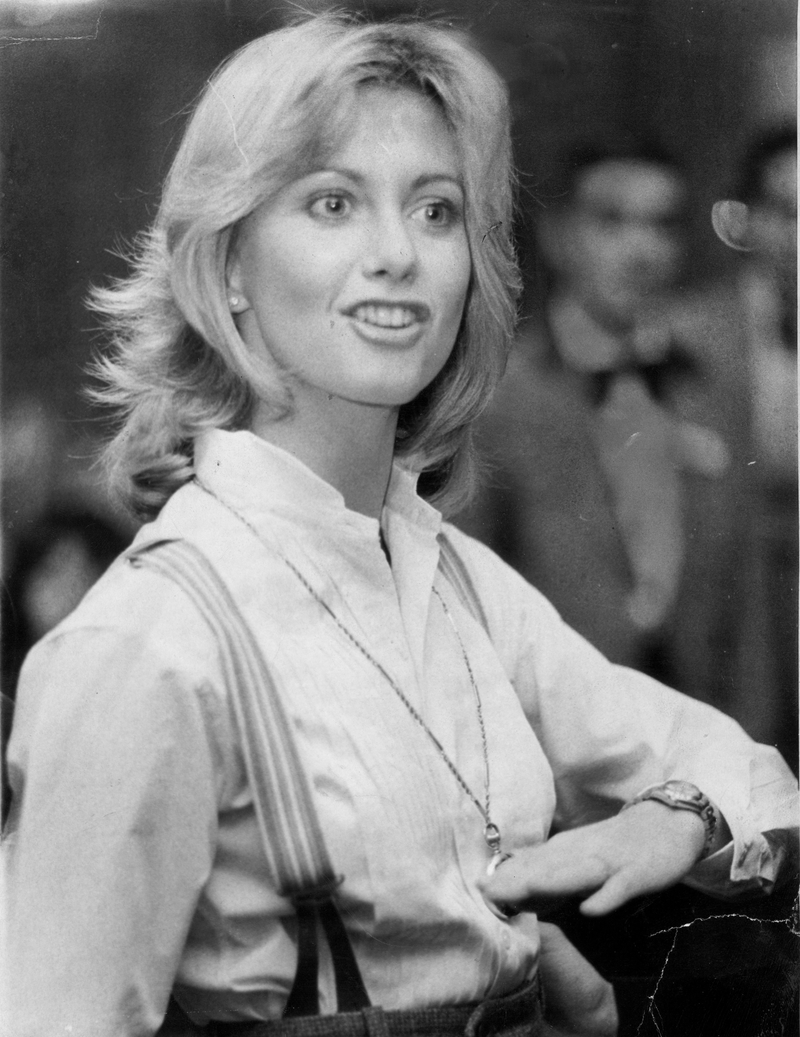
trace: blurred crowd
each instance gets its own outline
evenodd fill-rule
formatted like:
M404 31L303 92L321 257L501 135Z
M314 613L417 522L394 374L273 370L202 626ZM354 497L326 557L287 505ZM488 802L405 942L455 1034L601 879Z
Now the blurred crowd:
M487 468L481 494L459 523L491 546L551 599L567 621L616 662L634 666L735 716L757 740L776 744L797 769L797 515L796 132L793 127L767 127L755 134L729 198L720 199L708 215L721 239L740 253L736 277L694 292L684 280L687 185L679 164L648 141L634 140L582 144L564 156L564 192L557 204L541 209L535 220L535 246L546 273L531 291L507 375L480 431Z

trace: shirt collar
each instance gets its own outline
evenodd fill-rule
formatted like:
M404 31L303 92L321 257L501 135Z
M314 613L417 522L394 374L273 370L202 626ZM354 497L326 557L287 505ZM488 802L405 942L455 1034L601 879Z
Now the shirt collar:
M255 524L267 517L281 516L301 527L317 527L343 524L372 538L377 536L378 524L376 520L347 508L342 494L293 455L246 430L230 431L211 429L196 438L194 452L196 477L207 487ZM417 495L417 475L395 463L392 469L381 521L383 528L391 528L393 515L397 515L429 535L437 535L441 525L441 514Z

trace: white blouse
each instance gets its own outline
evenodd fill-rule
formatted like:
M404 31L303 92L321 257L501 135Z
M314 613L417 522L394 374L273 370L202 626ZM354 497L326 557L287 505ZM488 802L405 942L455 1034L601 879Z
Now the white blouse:
M479 688L488 746L491 811L507 849L540 842L553 830L608 817L643 787L675 776L694 782L720 806L734 842L694 868L690 881L719 895L770 887L784 858L786 830L798 824L793 775L773 749L753 744L732 720L633 671L613 666L562 622L546 600L484 547L451 527L447 532L470 571L488 619L491 640L438 571L440 514L416 496L413 476L395 467L381 523L392 566L381 548L378 522L346 509L341 495L293 457L246 432L212 431L196 442L196 475L227 507L195 483L181 488L136 539L183 537L203 548L235 596L259 643L293 725L334 866L345 878L339 901L372 1003L392 1009L469 1001L510 991L537 970L538 939L533 916L506 921L486 903L479 887L489 858L482 817L388 681L330 618L323 600L361 647L389 672L441 743L478 800L484 799L484 763L475 698L461 643ZM17 1037L151 1034L159 1025L171 988L197 1019L253 1019L279 1016L293 978L296 958L292 907L269 886L250 793L232 724L218 651L200 614L180 589L159 574L118 561L63 623L32 651L23 670L8 762L16 806L5 837L7 1033ZM323 1010L335 1010L332 971L323 949L321 992ZM458 628L458 637L433 589L434 583ZM286 561L298 568L315 593L306 588Z

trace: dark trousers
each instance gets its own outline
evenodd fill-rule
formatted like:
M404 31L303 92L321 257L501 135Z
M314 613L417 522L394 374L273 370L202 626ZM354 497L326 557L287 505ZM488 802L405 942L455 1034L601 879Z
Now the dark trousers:
M355 1012L289 1018L261 1023L214 1023L202 1028L191 1023L174 1001L157 1037L288 1037L541 1037L543 1025L538 980L508 995L470 1004L400 1011L372 1007Z

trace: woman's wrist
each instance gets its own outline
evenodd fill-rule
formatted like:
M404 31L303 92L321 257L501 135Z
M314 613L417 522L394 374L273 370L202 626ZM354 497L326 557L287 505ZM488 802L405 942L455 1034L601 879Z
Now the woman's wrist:
M729 841L730 835L728 827L718 809L701 790L689 782L678 780L670 780L647 788L623 806L622 810L647 801L656 802L673 811L695 817L702 824L703 840L697 859L702 860L714 853Z
M659 841L674 847L676 855L675 859L681 858L684 873L706 857L707 831L705 824L698 814L687 811L676 810L655 799L648 799L629 804L635 808L634 813L650 814L654 819L653 830L657 832Z

